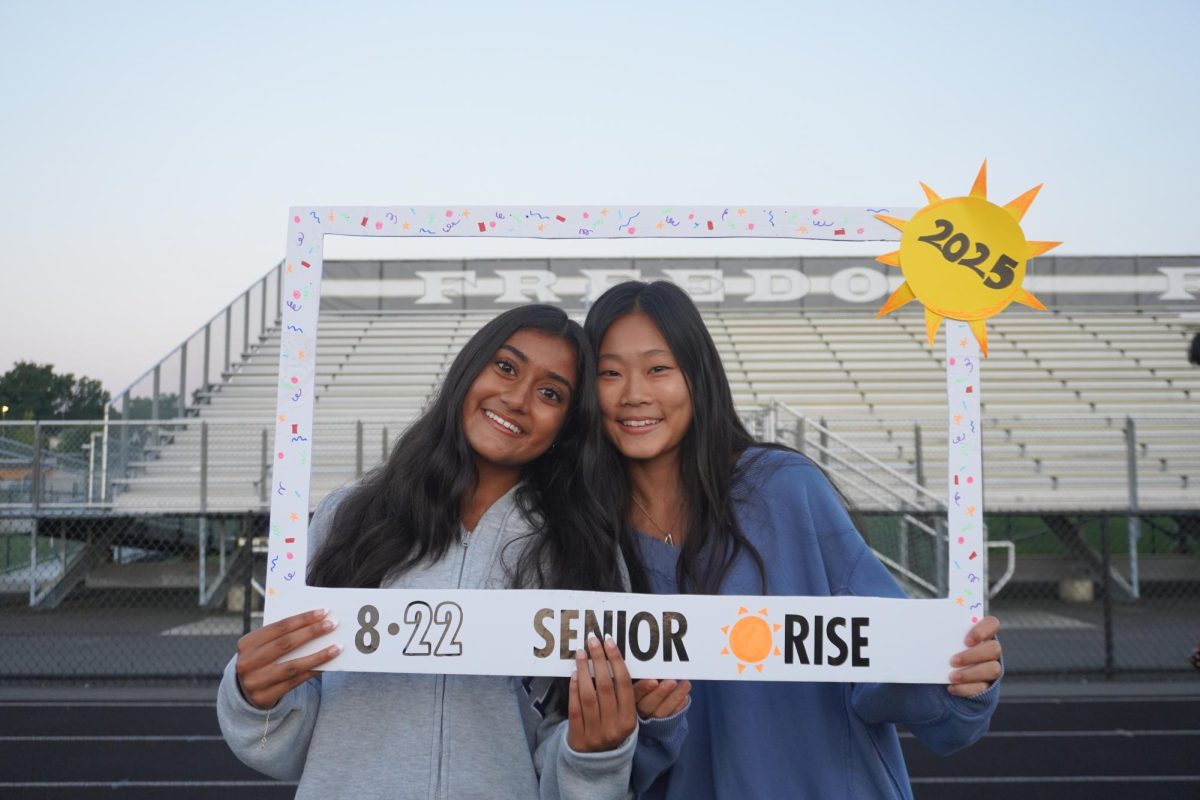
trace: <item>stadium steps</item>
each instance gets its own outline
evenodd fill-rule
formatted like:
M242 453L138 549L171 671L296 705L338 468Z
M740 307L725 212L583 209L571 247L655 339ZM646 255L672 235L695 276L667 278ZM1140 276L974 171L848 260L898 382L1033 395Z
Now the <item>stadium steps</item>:
M1158 697L1020 697L1022 685L1014 682L1004 690L987 735L973 746L949 757L935 756L902 727L900 741L916 797L928 800L1053 797L1068 800L1113 796L1150 800L1193 796L1200 785L1200 769L1194 755L1200 699L1191 694L1176 697L1160 688ZM132 800L195 800L219 797L225 800L282 800L295 795L295 784L274 781L242 765L221 739L212 699L216 689L160 691L197 698L193 700L33 700L4 702L0 716L0 795L7 800L92 800L111 797ZM104 696L94 689L75 692L85 697ZM1092 691L1097 695L1115 692L1108 687Z
M1125 416L1139 417L1137 464L1142 504L1200 507L1200 430L1167 420L1196 413L1200 374L1188 371L1183 355L1188 337L1179 321L1146 313L1128 319L1106 314L1009 312L988 322L991 356L981 363L988 506L994 510L1022 507L1060 508L1081 503L1111 504L1125 490L1128 469L1123 430ZM785 402L911 479L916 475L913 421L922 421L924 475L935 490L944 481L946 452L944 351L941 340L930 349L920 315L895 315L882 319L856 314L801 314L794 311L709 310L704 315L727 367L738 410L749 415L775 399ZM459 348L490 314L449 310L415 319L385 312L323 312L320 322L311 501L316 502L323 493L353 480L359 471L357 422L363 419L362 470L369 470L426 403ZM209 506L212 510L261 509L262 430L272 446L281 339L275 329L228 372L228 378L205 394L198 420L209 420ZM193 505L198 494L199 425L191 424L168 434L167 442L137 462L131 475L118 479L117 506L170 507L173 495Z
M1197 732L1195 712L1200 710L1200 700L1172 697L1100 700L1054 698L1045 700L1001 700L986 736L972 747L946 758L935 756L906 731L901 731L901 743L916 798L931 800L969 797L975 800L1052 797L1058 800L1080 800L1107 797L1127 797L1142 800L1195 797L1200 786L1200 767L1193 756Z
M95 798L128 798L132 800L196 800L219 797L223 800L281 800L295 796L295 784L274 781L238 762L220 735L213 702L158 702L92 703L80 702L5 704L0 720L0 795L7 800L91 800Z

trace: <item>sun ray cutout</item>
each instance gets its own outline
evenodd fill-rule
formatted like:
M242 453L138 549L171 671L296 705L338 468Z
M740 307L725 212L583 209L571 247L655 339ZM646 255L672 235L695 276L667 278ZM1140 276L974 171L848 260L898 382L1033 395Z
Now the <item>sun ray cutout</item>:
M987 162L985 158L982 164L973 184L969 196L986 200L987 198Z
M1003 207L1010 212L1018 223L1021 222L1025 214L1042 187L1041 183L1016 198Z
M738 674L743 673L748 666L753 666L756 672L763 673L767 657L782 655L780 650L774 639L774 635L782 628L782 624L769 622L769 608L762 608L753 614L747 607L739 607L737 614L738 618L734 624L721 626L722 633L726 635L726 643L720 652L721 655L730 655L734 657Z
M901 232L900 249L878 256L876 261L902 270L904 281L890 294L877 314L883 316L917 299L924 308L927 338L932 347L943 318L968 322L983 355L987 355L986 321L1014 302L1038 310L1045 310L1044 304L1023 286L1027 262L1058 246L1060 242L1026 241L1020 224L1042 187L1041 183L1000 207L987 199L987 160L983 161L967 196L944 198L923 182L919 183L928 202L908 220L877 213L876 218Z
M877 316L882 316L916 299L916 297L911 288L906 283L902 283L891 295L887 300L882 308L877 312Z
M1014 296L1013 301L1035 309L1044 311L1047 310L1045 305L1033 295L1026 290L1022 289Z
M944 318L926 307L925 312L925 318L927 337L931 348L936 340L936 333Z
M887 265L895 267L900 267L899 251L895 251L879 256L876 260Z

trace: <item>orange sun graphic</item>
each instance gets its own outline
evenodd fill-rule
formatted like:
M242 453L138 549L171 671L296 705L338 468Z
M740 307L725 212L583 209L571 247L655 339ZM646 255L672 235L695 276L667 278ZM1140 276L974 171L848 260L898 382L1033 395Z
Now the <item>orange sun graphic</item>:
M782 625L769 623L767 609L761 609L755 614L750 614L747 608L741 606L738 611L739 620L732 625L722 626L721 631L727 635L728 645L720 651L722 655L733 655L737 660L737 670L740 675L751 664L759 673L763 671L765 660L772 655L782 655L774 640L774 632L780 629Z
M921 182L928 203L908 221L878 213L875 217L901 231L900 249L876 258L880 262L901 269L905 279L877 313L882 316L916 299L925 307L927 337L932 346L943 317L968 322L984 356L988 355L985 320L999 313L1013 301L1043 311L1046 306L1022 287L1027 261L1056 247L1060 242L1027 241L1019 224L1041 188L1039 184L1002 207L987 200L987 163L985 159L968 196L943 199Z

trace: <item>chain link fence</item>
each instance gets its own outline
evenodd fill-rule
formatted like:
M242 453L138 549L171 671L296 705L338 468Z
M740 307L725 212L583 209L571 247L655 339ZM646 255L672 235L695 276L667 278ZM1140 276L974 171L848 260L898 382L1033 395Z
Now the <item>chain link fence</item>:
M219 674L241 634L256 624L261 605L269 499L281 487L269 485L273 425L256 420L188 418L0 425L0 628L7 646L0 651L0 679L207 678ZM1001 617L1008 672L1040 675L1191 674L1188 658L1200 633L1200 418L1113 417L1050 420L992 419L984 421L986 516L990 542L991 612ZM781 405L749 412L745 419L759 438L783 441L822 463L857 509L865 538L913 596L939 596L945 571L944 420L812 419ZM404 422L317 421L308 455L314 468L310 503L366 472L385 456Z
M1008 672L1041 676L1194 673L1188 660L1200 637L1200 417L1113 414L1052 418L987 418L983 418L985 519L988 532L990 611L1001 619ZM947 473L947 420L812 419L777 403L748 418L757 433L801 449L827 469L864 520L859 529L912 595L942 596L946 569L945 500Z

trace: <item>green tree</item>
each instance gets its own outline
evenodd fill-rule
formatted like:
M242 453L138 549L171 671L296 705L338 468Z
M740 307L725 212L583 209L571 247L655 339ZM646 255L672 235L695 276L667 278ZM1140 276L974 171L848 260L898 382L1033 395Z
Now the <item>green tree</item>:
M6 418L21 420L97 419L103 416L103 409L109 398L109 393L103 389L100 382L84 376L77 379L73 373L56 374L52 365L18 361L12 369L0 376L0 403L9 407Z
M19 361L9 371L0 376L0 405L9 406L4 418L11 420L37 420L51 423L62 420L101 419L110 396L99 381L83 376L77 378L72 373L56 374L53 365ZM50 435L57 444L57 450L66 453L76 453L88 438L92 428L72 426ZM0 436L28 444L33 443L32 427L0 429Z
M128 416L130 420L148 420L154 418L153 411L153 397L130 397ZM159 395L159 406L157 419L172 419L179 416L178 397L177 393L169 393Z

